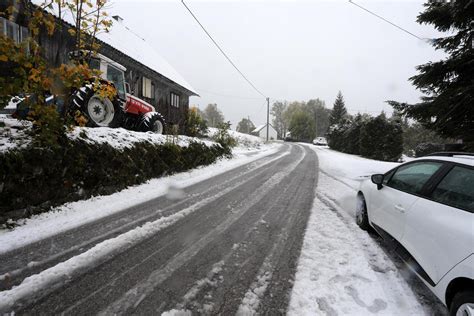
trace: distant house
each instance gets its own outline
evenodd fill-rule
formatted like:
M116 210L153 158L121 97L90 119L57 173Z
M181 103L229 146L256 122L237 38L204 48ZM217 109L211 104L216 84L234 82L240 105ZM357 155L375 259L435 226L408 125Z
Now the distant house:
M97 35L100 45L100 53L126 67L125 79L130 85L132 94L152 104L164 117L168 124L178 124L182 132L184 128L186 113L189 108L189 97L198 95L194 89L150 44L130 30L124 23L123 19L118 16L114 16L113 25L108 33L103 32ZM72 26L67 16L62 20L57 19L56 22L66 27L58 28L52 36L48 36L45 31L41 34L39 43L43 50L44 56L51 65L57 65L68 62L68 52L73 49L74 40L67 31L68 27ZM28 22L24 14L23 2L19 3L15 1L6 1L0 1L0 10L4 11L13 2L20 6L18 12L11 21L0 17L0 31L20 42L28 33L27 27ZM39 3L38 0L32 0L32 3Z
M266 140L267 130L267 124L263 124L255 128L252 132L252 134L257 136L261 138ZM276 140L278 135L277 132L271 124L269 124L268 129L268 139L271 140Z

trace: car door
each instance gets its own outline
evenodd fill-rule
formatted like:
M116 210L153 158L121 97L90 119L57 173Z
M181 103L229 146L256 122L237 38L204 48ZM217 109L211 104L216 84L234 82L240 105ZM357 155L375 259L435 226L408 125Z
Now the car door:
M452 268L458 263L474 252L474 169L466 166L456 165L443 177L426 198L421 198L415 202L407 214L405 233L402 239L402 244L419 265L422 270L420 274L423 278L423 271L429 279L424 279L428 282L435 284Z
M370 212L371 220L380 233L388 235L398 241L402 239L404 231L406 213L419 197L419 194L424 186L428 181L440 168L443 164L441 162L429 161L418 161L399 166L385 183L380 190L374 191L371 204L372 212Z

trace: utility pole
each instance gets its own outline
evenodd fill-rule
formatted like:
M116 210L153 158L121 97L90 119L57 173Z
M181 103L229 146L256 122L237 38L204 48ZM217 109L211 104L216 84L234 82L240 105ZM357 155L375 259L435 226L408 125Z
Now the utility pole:
M270 141L269 140L269 97L266 98L267 102L267 118L266 135L266 142Z

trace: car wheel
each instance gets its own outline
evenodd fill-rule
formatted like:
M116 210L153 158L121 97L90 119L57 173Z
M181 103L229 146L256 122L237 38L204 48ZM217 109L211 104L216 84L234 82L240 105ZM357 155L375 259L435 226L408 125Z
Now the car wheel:
M474 315L474 291L463 291L457 293L454 297L451 303L450 310L450 316L469 316Z
M366 231L369 231L370 227L367 210L366 202L364 197L362 194L358 194L357 198L356 213L356 222L358 226L362 229Z

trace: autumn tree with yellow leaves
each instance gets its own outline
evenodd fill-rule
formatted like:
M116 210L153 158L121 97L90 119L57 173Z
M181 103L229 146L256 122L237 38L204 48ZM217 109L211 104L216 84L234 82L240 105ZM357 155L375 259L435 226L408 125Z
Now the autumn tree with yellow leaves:
M69 34L74 40L74 50L88 52L88 57L96 54L99 47L95 36L101 32L107 32L112 23L106 12L108 5L107 0L52 0L36 1L23 0L19 1L11 1L11 5L0 15L7 20L13 20L20 12L24 15L27 22L28 36L20 42L0 33L0 109L4 108L11 100L20 96L26 100L27 106L30 110L28 116L33 123L33 131L38 144L45 145L57 145L64 134L66 125L72 123L71 119L59 114L55 105L46 105L46 95L53 95L62 99L67 111L72 91L81 87L92 80L98 81L98 71L89 68L87 58L72 60L66 64L56 64L45 59L43 49L38 43L42 35L53 36L60 41L64 40L64 34ZM100 94L104 96L115 94L111 86L96 84L97 89L101 89ZM75 113L76 123L83 124L85 120ZM73 24L64 23L65 17L72 19ZM67 33L62 31L67 28Z

